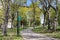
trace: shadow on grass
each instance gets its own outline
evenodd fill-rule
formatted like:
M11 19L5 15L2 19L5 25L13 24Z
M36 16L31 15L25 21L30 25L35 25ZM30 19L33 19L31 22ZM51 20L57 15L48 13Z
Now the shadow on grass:
M56 29L57 32L60 32L60 29Z

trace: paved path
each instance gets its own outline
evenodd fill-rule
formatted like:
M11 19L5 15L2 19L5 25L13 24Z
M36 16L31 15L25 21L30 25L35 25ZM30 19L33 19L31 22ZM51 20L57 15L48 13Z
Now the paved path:
M58 39L52 38L44 36L43 34L39 34L35 33L30 29L32 28L27 28L29 29L26 29L22 31L21 30L21 34L24 40L60 40Z

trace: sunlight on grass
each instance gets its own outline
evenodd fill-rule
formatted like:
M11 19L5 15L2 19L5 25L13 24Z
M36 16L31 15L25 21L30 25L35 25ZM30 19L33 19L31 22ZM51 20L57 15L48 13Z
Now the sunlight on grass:
M16 30L18 29L14 28L11 28L13 29L7 29L7 36L3 36L2 33L2 29L0 29L0 40L23 40L22 36L20 35L21 36L17 36L17 31ZM19 29L20 31L24 29L20 27Z

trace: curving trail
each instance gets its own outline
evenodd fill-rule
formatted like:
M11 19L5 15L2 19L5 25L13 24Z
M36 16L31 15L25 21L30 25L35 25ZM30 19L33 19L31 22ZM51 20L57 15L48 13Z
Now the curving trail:
M24 30L20 32L24 40L60 40L60 39L50 38L52 37L46 37L46 36L42 34L38 34L33 32L31 27L29 28Z

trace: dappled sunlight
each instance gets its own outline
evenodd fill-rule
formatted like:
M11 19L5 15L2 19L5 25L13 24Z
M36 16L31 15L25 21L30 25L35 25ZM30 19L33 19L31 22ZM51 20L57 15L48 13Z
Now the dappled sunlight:
M0 40L60 40L57 38L60 38L60 34L59 36L60 32L60 1L58 0L0 0Z

